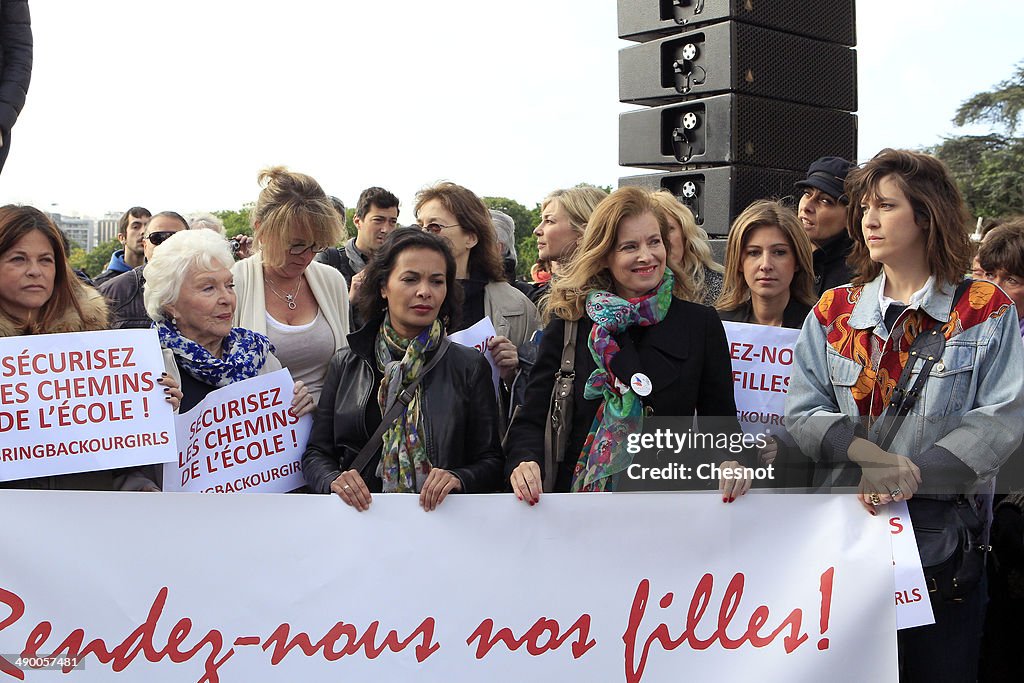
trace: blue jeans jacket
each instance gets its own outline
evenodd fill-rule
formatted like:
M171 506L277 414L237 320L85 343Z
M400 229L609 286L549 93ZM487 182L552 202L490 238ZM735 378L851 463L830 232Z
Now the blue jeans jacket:
M978 484L989 482L1020 442L1024 431L1024 353L1016 311L1008 297L989 283L975 282L956 306L957 317L940 361L936 363L911 414L896 435L889 450L916 461L952 456L975 472ZM862 415L853 391L869 362L877 369L879 360L868 355L855 359L837 350L836 334L844 329L871 331L879 346L889 338L879 307L880 276L861 288L848 285L827 291L805 321L794 351L794 369L786 401L786 426L804 453L816 461L844 462L854 423ZM921 310L940 324L950 323L954 284L935 285L921 302ZM880 420L872 426L871 436L876 438ZM916 377L918 362L914 364L912 382Z

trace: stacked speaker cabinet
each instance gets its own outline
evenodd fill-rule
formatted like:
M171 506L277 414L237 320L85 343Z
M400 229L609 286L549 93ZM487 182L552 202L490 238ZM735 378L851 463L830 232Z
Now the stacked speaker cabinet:
M761 198L782 198L793 195L793 183L802 178L811 162L825 155L857 160L855 0L821 0L810 7L805 0L618 0L618 37L638 43L619 51L620 101L646 107L619 115L619 165L664 171L663 173L622 177L619 184L669 190L693 211L698 223L711 235L725 236L733 219L751 201Z

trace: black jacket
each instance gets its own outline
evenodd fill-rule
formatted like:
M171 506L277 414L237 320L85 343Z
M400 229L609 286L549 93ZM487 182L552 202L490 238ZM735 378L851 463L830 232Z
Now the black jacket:
M792 329L800 329L812 307L791 297L783 313L782 327ZM756 324L750 299L735 309L727 311L719 311L720 318L724 321L748 323Z
M347 253L348 246L347 244L340 247L329 247L316 256L316 260L337 269L343 276L347 285L351 286L352 279L357 272L352 266Z
M641 372L651 380L654 388L649 396L641 398L647 416L690 418L694 415L720 418L706 429L738 434L740 429L736 414L731 364L724 329L714 309L674 298L664 321L649 327L633 326L627 333L615 335L621 349L611 364L613 373L623 381L629 382L634 373ZM511 428L507 447L506 478L519 463L532 460L544 467L544 431L554 380L562 354L565 322L557 317L544 329L538 358L526 389L526 399ZM575 350L574 410L565 458L556 479L555 490L562 492L570 490L573 470L602 399L585 399L583 393L587 380L596 367L587 343L594 322L585 316L580 322ZM718 460L747 459L734 456Z
M30 23L30 13L27 0L0 0L0 133L3 139L3 144L0 148L0 170L2 168L10 147L11 130L24 106L30 82L33 58L33 40Z
M461 481L463 493L481 493L495 491L500 485L503 463L499 440L496 399L489 363L476 350L452 343L446 354L421 382L426 446L431 465L453 472ZM348 336L349 348L338 351L330 362L302 464L305 480L313 493L330 493L330 484L352 464L359 452L379 425L382 418L377 396L382 375L377 369L373 351L379 326L379 320ZM378 452L361 473L371 492L382 491L381 479L375 475L381 457Z
M853 246L853 242L847 233L843 232L830 239L812 253L815 287L819 297L827 290L849 283L854 275L847 264L846 259Z
M146 329L152 326L153 322L146 312L143 297L145 279L143 270L145 266L140 266L121 274L101 284L98 289L108 301L111 314L111 329L141 328Z

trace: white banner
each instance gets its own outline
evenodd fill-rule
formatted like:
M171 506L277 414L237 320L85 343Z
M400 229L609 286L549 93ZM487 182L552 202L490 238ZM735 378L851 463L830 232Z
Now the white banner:
M734 383L734 393L739 421L744 432L750 434L766 433L777 434L784 431L784 403L790 380L794 346L800 330L744 323L724 322L730 353Z
M479 322L468 328L449 335L451 341L474 349L484 355L491 367L492 373L492 380L494 384L496 395L500 397L500 377L499 370L489 349L488 344L492 338L497 334L489 317L483 317Z
M451 495L435 512L423 512L415 495L377 495L365 514L346 506L335 496L289 495L216 496L115 493L0 491L0 516L15 523L0 525L0 547L10 549L0 567L0 680L18 677L18 662L79 664L73 679L81 683L119 679L151 682L309 680L398 681L593 681L762 680L766 671L793 681L835 679L897 683L897 658L890 541L886 519L866 515L852 496L751 495L728 507L712 494L549 494L532 508L507 495ZM53 672L28 672L26 681L49 681Z
M165 368L155 330L134 329L0 338L0 481L162 463L174 459L175 450L173 412L160 385L156 383Z
M890 526L895 584L895 599L898 630L935 623L929 595L925 582L918 548L907 504L906 502L895 502L879 509L885 512Z
M269 374L234 383L214 391L187 413L176 418L178 451L177 459L164 465L163 490L199 493L286 493L304 485L300 462L312 424L312 414L297 418L289 412L294 392L294 382L286 368Z

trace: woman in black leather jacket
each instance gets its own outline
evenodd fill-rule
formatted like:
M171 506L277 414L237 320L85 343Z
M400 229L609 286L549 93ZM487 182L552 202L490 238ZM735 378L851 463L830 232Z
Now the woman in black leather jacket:
M444 332L460 312L462 293L456 281L456 263L444 239L418 230L397 230L389 236L368 265L356 304L368 324L348 337L349 347L338 352L330 363L302 465L307 484L313 492L338 494L347 504L366 511L373 492L417 492L424 510L432 510L451 492L483 493L499 487L504 463L499 444L496 397L489 364L478 351L448 342ZM394 403L397 394L408 387L425 369L426 373L413 392L412 399L382 436L379 450L359 473L350 467L382 421L382 413ZM443 355L433 368L428 367L436 352Z

